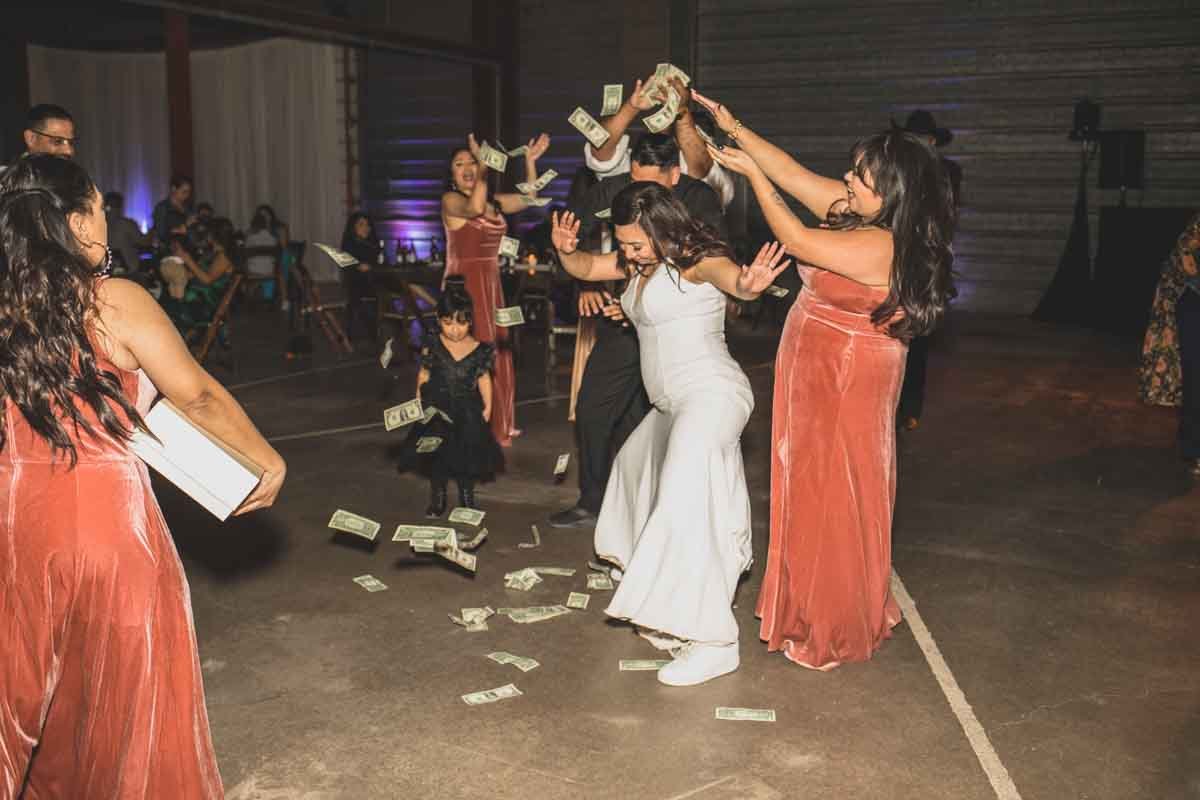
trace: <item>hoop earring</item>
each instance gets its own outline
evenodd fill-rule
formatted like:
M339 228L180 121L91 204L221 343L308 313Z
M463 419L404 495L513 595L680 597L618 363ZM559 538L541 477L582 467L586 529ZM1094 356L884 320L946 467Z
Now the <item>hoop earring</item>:
M113 252L110 246L105 245L105 256L97 267L95 272L98 277L107 277L113 274Z

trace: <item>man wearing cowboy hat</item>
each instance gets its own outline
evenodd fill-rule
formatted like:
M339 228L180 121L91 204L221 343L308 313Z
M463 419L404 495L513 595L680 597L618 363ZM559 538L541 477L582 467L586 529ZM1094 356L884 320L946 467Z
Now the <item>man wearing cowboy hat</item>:
M899 429L911 431L918 427L923 408L928 352L928 337L917 337L910 343L907 359L904 382L901 390L897 413ZM953 135L950 130L938 127L932 114L925 109L917 109L909 115L902 129L906 131L925 138L935 148L943 147L952 141ZM961 190L962 168L956 163L942 156L941 161L951 181L953 198L956 208L961 204Z

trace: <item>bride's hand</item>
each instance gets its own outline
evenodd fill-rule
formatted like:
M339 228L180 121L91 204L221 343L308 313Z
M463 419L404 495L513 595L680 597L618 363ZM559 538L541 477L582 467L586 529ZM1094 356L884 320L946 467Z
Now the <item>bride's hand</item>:
M725 106L693 89L690 96L711 113L716 123L727 134L737 126L738 121L731 111Z
M743 175L749 176L762 170L751 156L744 151L731 145L720 148L708 143L707 150L714 161L730 171Z
M573 254L578 249L578 235L580 228L580 220L570 211L552 213L551 241L559 254L565 256Z
M543 132L538 136L530 140L527 144L526 159L529 161L536 161L547 151L551 141L549 135Z
M742 267L737 283L737 287L740 292L751 294L759 294L772 284L779 274L789 267L793 262L789 259L780 264L786 252L783 246L777 242L767 242L760 250L752 263Z

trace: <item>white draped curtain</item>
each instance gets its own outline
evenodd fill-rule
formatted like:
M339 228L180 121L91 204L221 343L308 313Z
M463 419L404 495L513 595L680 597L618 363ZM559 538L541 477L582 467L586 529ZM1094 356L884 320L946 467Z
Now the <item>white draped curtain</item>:
M274 39L249 45L191 53L192 104L196 199L210 201L218 215L229 217L237 228L246 228L257 204L270 204L289 225L293 239L339 244L346 213L346 176L338 96L338 47L290 39ZM165 55L161 54L115 54L29 46L31 102L64 105L75 118L80 141L77 156L104 191L117 190L125 194L127 215L148 224L154 203L166 195L170 176ZM318 281L336 278L336 268L329 259L316 257L311 248L306 259Z

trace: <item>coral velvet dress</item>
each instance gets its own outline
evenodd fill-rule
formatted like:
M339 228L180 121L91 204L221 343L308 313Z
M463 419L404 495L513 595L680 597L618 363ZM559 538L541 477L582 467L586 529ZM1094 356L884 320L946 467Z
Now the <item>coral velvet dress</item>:
M152 490L146 466L125 445L106 436L90 409L83 412L100 433L95 439L71 430L78 452L78 464L53 459L47 443L36 435L16 407L5 399L2 410L7 438L0 453L0 726L0 798L114 798L144 800L218 798L224 796L210 737L186 578L170 534ZM139 375L111 365L97 350L99 367L116 373L128 398L138 398ZM151 396L136 403L144 413Z
M500 279L498 255L501 239L508 228L504 218L494 219L485 215L468 220L458 231L446 227L447 250L445 276L461 275L474 306L473 336L480 342L494 345L496 351L493 372L493 398L491 427L496 440L503 446L511 445L512 433L515 429L515 374L508 330L495 324L495 311L506 306Z
M805 286L785 322L776 360L773 411L770 541L767 564L756 612L761 619L760 637L793 661L813 669L831 669L842 662L868 660L902 617L890 591L892 517L896 484L895 418L907 347L870 322L870 313L887 297L887 288L866 286L829 271L801 266Z

